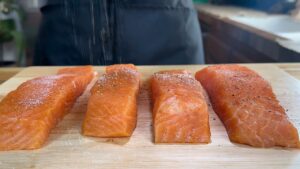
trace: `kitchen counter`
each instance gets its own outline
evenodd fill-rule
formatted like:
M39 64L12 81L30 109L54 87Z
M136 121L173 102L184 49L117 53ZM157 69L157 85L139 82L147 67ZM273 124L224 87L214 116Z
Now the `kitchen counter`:
M216 63L245 63L258 62L262 63L279 62L300 62L300 21L288 15L268 14L264 12L238 7L228 6L206 5L197 5L196 7L203 34L206 62L207 64Z
M274 65L278 67L291 75L297 79L300 80L300 63L286 63L274 64L270 63L265 65ZM14 68L0 68L0 84L4 82L25 68L12 67Z

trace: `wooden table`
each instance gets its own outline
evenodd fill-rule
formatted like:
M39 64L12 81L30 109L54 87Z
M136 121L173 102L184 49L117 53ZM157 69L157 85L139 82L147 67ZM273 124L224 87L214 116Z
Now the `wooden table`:
M300 63L282 63L280 64L273 64L275 65L288 73L297 79L300 80ZM13 76L25 68L12 67L14 68L0 68L0 84L9 79L9 78Z
M23 68L19 68L15 67L11 68L11 67L9 68L0 68L0 84L7 80L16 74L20 71L24 69Z

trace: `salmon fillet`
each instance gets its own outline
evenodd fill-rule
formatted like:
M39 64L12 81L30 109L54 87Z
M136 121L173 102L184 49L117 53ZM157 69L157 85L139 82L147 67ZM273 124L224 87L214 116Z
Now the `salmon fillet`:
M299 147L299 142L298 131L288 119L284 109L280 104L272 90L270 84L255 72L246 67L237 65L219 65L217 66L210 66L196 73L196 79L199 80L208 93L214 109L217 114L225 126L230 139L233 142L250 145L256 147L270 147L274 146L293 147Z
M172 70L168 71L162 71L154 74L151 81L153 105L154 139L155 143L209 143L211 134L210 133L208 109L201 84L188 72L184 70Z
M82 130L83 135L89 136L100 137L126 137L131 136L136 126L137 116L137 97L139 90L140 75L137 70L135 66L131 64L121 64L119 65L114 65L106 67L106 73L100 77L100 78L92 88L91 91L91 95L88 102L88 106L86 115L83 123Z
M91 66L87 66L83 67L79 67L62 69L59 70L57 75L40 77L24 82L15 90L9 93L0 103L0 150L15 150L36 149L41 147L46 141L52 128L59 122L72 106L76 99L78 97L82 94L86 87L92 79L94 75L94 73Z

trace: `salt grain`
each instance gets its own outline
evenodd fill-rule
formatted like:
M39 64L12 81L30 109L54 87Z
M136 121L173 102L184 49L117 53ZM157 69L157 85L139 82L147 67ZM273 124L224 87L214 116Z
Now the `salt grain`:
M28 90L30 90L31 91L25 94L21 96L24 96L22 97L18 100L17 104L24 106L24 108L32 108L36 106L38 106L46 102L43 101L47 99L46 98L50 96L50 95L53 90L53 88L57 86L57 81L61 79L67 75L54 75L52 76L47 76L34 79L26 82L22 87ZM43 88L37 87L38 88L33 88L33 87L37 86L41 86L42 84Z

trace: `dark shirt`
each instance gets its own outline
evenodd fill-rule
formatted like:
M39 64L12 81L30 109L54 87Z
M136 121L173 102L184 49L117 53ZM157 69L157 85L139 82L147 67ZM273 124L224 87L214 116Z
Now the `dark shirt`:
M39 38L36 47L36 52L34 62L37 65L81 65L85 64L102 65L121 63L130 63L147 65L152 64L199 64L204 62L202 45L201 34L196 12L191 0L49 0L41 9L43 15L43 19L40 28Z

